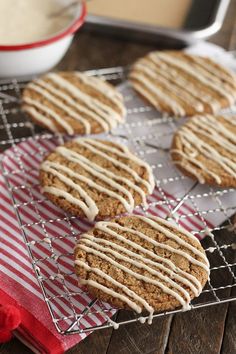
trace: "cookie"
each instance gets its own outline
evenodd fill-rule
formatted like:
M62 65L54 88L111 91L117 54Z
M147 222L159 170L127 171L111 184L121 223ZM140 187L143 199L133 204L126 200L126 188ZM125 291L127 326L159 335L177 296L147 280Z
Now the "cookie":
M157 109L162 112L177 116L191 116L200 113L216 113L223 108L233 105L236 99L236 75L208 58L188 54L181 51L158 51L149 53L146 57L140 59L134 64L129 77L133 87L138 93Z
M201 183L225 187L236 187L236 116L226 116L200 115L194 117L189 120L175 133L172 144L171 151L172 160L177 167L186 175L197 180Z
M144 311L149 313L149 321L151 322L154 311L164 311L182 307L187 310L191 300L199 295L208 278L209 272L209 264L204 251L198 239L188 232L158 217L133 216L98 222L93 229L86 233L81 235L74 252L75 258L75 271L79 278L79 283L86 286L89 292L94 296L116 307L124 309L131 309L139 313Z
M43 193L54 203L72 214L92 221L96 219L107 217L113 217L119 214L127 212L132 212L135 206L142 204L146 207L146 195L151 194L154 188L154 178L150 167L144 162L130 152L128 148L117 143L94 139L82 138L78 138L67 143L63 146L59 146L51 153L46 158L40 166L40 179Z
M49 131L70 134L85 134L106 132L114 128L120 123L124 122L126 111L123 102L123 97L114 87L100 78L92 77L80 72L60 72L58 73L50 73L28 84L24 90L22 99L23 103L23 110L29 114L32 120L39 125L50 130Z

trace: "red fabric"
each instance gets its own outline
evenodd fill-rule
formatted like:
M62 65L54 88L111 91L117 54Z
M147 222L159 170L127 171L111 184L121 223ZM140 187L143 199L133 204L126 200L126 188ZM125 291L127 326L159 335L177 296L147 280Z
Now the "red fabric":
M21 321L21 315L20 311L16 306L10 305L2 305L4 306L0 306L0 341L1 343L9 341L11 339L12 335L11 331L17 328L19 325Z
M44 326L34 316L21 306L20 308L21 314L21 322L20 326L23 330L27 332L32 333L32 327L34 330L34 334L35 340L41 343L43 351L41 353L60 354L64 353L64 350L60 341ZM0 299L1 305L12 305L17 307L19 306L15 300L3 291L0 288Z
M16 306L10 305L6 305L4 306L0 306L0 331L7 330L12 330L18 327L21 321L21 315L19 310Z
M0 332L0 343L3 343L8 341L12 338L12 334L11 331L7 330L3 330L1 331Z

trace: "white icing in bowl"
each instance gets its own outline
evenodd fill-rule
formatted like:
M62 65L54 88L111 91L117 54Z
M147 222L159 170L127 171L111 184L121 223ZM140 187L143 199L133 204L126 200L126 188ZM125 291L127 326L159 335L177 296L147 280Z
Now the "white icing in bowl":
M57 64L65 54L71 43L74 34L81 26L84 23L86 14L86 6L82 2L77 8L68 15L64 17L62 23L59 18L51 20L52 24L47 24L43 30L39 29L35 30L29 34L23 33L32 27L36 22L37 16L32 8L27 10L28 22L22 25L24 29L22 32L19 28L20 25L15 26L15 30L5 38L4 43L9 43L11 37L17 44L2 44L0 40L0 77L4 78L29 76L42 73L49 70ZM60 7L69 3L65 0L1 0L0 3L14 3L14 7L16 3L39 3L46 5L46 10L47 17L50 17L51 5L56 4L53 8L53 13ZM44 19L42 13L37 23L48 23L48 19ZM14 37L14 32L18 28L21 34ZM0 30L0 39L2 38L3 30ZM25 38L26 42L21 42L21 38ZM15 21L22 21L21 17ZM33 41L28 43L30 37ZM28 18L30 12L32 18ZM14 22L11 16L11 22ZM59 26L57 21L60 21ZM38 39L33 40L33 37ZM3 15L7 17L5 13Z

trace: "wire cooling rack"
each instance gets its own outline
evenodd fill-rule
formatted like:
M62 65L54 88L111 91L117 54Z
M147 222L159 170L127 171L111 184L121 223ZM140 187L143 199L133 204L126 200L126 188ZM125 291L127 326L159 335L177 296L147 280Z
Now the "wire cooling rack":
M65 213L54 206L41 195L37 181L37 166L48 151L58 144L63 142L68 138L58 135L54 135L34 125L20 109L20 100L21 92L27 81L10 80L0 82L0 147L2 151L1 166L24 240L27 246L40 287L54 324L59 333L64 334L81 333L89 331L132 322L139 320L139 316L134 312L131 319L118 323L114 322L109 318L118 311L97 299L92 299L85 289L79 289L73 270L72 252L79 233L93 225ZM172 220L183 226L201 239L210 262L211 271L209 279L201 295L191 303L192 309L229 301L236 300L232 290L236 285L235 228L230 218L236 211L236 192L232 189L213 188L201 185L182 175L171 162L168 152L173 133L183 121L160 115L138 98L127 84L122 83L120 88L124 95L128 111L127 123L107 135L107 139L117 139L129 144L132 149L152 166L156 179L155 193L148 200L149 206L147 211L137 208L134 212L151 213ZM124 82L125 72L122 67L89 71L91 75L99 75L116 84ZM8 166L11 159L17 167ZM222 232L223 228L228 230L226 237ZM166 315L166 313L157 313L154 317ZM178 309L167 313L175 313L182 310ZM218 225L224 221L223 226Z

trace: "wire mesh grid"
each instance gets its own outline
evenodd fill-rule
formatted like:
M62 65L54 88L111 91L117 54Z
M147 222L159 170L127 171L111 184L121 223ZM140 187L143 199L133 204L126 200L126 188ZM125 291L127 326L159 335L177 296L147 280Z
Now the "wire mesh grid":
M139 316L135 312L128 321L114 322L110 318L118 311L109 305L91 297L86 291L78 286L73 270L73 248L81 232L90 228L92 224L65 213L54 206L41 195L38 183L38 167L41 160L52 148L69 138L59 135L53 135L34 125L20 109L20 95L27 81L2 81L0 88L0 148L7 151L2 154L1 165L4 179L8 188L23 237L26 244L39 285L55 326L59 333L64 334L80 333L122 324L139 320ZM236 193L234 189L214 188L200 185L181 174L170 161L168 151L173 134L183 121L159 114L136 97L127 83L123 83L120 88L124 95L128 111L127 123L106 135L107 139L118 140L130 146L135 152L152 166L156 179L156 188L154 193L148 200L148 209L136 208L135 213L150 213L172 220L186 228L201 239L210 262L211 271L209 279L201 295L190 304L192 309L234 300L236 296L232 289L236 286L235 227L230 218L235 212ZM125 74L124 68L111 68L90 71L89 74L102 76L116 84L124 82ZM221 234L224 229L228 230L226 237ZM154 317L166 315L166 313L156 313ZM182 311L178 309L167 313L173 313ZM225 221L224 225L218 226L221 221Z

